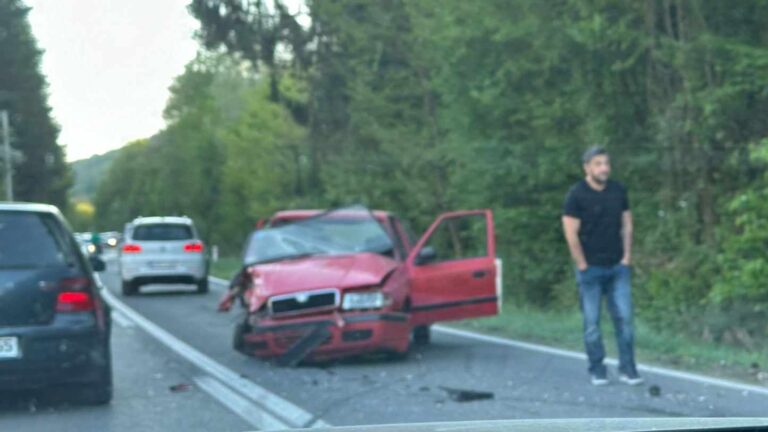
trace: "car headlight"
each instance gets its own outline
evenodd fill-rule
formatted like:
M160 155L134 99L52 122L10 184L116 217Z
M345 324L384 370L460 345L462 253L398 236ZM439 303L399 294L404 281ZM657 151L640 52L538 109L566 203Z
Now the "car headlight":
M116 246L117 244L117 239L113 238L111 238L107 240L107 244L112 247Z
M88 244L86 248L88 252L92 254L96 252L96 246L93 244Z
M367 291L365 292L355 292L345 293L343 297L342 308L343 310L364 309L375 309L382 308L390 304L390 300L389 296L380 291Z

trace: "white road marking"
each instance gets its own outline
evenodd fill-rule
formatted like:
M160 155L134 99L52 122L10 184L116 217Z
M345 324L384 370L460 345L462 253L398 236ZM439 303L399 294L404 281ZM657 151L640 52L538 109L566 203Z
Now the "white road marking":
M249 401L227 387L217 380L209 376L202 376L193 378L196 385L242 418L251 425L262 430L276 430L285 429L286 425L283 421L260 409Z
M244 378L235 372L217 362L171 334L135 311L121 301L106 288L103 292L104 299L114 308L118 310L159 341L204 371L216 378L252 401L264 411L264 415L269 415L282 420L284 428L313 427L328 427L329 424L296 405ZM261 425L260 428L265 428L269 425Z
M533 351L586 361L586 355L579 352L561 349L525 342L463 330L448 327L434 324L433 329L439 332L456 336ZM768 395L768 388L755 385L745 384L723 379L715 378L661 367L639 364L637 370L667 377L680 379L695 382L702 384L766 395ZM605 363L617 367L618 361L610 357Z
M134 327L134 323L119 311L112 311L111 316L111 318L121 326L121 327L126 328L130 328Z

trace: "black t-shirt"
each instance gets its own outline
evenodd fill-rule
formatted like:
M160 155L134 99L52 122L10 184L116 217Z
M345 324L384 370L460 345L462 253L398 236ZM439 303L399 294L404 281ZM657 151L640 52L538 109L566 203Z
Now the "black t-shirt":
M623 243L621 235L622 221L622 213L630 208L626 190L621 183L609 180L602 191L593 190L586 181L582 180L573 186L566 195L563 211L564 215L580 219L579 237L588 265L609 266L617 264L623 256Z

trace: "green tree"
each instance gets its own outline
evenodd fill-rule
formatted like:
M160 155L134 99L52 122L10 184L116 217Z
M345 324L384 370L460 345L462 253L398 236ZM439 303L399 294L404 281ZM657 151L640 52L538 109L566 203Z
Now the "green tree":
M46 82L40 71L40 61L41 53L32 34L27 17L29 9L18 0L0 0L0 58L0 109L7 109L10 113L10 124L12 132L12 147L21 154L14 167L14 186L16 200L46 202L65 208L67 204L67 192L72 183L70 172L64 160L64 149L57 144L59 129L52 119L47 101Z

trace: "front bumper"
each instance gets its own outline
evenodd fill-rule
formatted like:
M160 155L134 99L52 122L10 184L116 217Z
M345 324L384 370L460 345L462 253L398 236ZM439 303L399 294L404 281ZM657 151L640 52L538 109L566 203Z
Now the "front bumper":
M308 333L323 325L329 332L328 338L313 350L306 358L320 360L378 352L392 352L403 353L407 351L409 346L411 328L408 315L400 312L351 312L329 315L283 319L251 319L251 329L243 336L245 352L261 358L279 357L284 354Z

